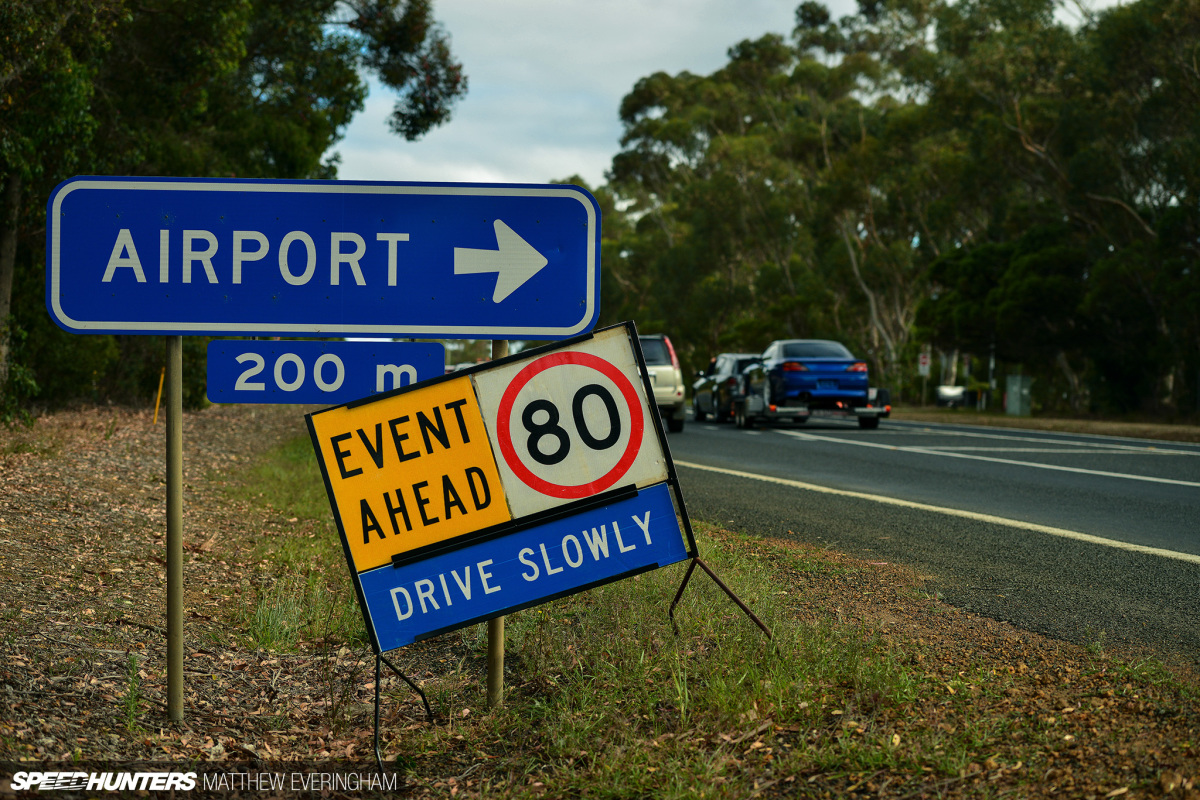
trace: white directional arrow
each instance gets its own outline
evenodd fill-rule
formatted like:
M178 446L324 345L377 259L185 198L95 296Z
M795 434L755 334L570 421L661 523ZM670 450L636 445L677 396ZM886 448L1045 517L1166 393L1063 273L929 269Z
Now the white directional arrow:
M497 280L493 297L494 303L500 303L544 267L548 262L547 258L530 245L502 221L497 219L494 224L498 248L494 250L463 248L454 248L454 274L464 274L497 273Z

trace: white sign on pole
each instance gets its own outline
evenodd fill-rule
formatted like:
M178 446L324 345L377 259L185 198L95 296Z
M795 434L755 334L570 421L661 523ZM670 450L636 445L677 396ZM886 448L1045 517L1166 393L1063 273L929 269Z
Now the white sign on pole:
M918 359L919 375L922 377L928 377L930 374L931 354L928 349L922 349L919 355Z

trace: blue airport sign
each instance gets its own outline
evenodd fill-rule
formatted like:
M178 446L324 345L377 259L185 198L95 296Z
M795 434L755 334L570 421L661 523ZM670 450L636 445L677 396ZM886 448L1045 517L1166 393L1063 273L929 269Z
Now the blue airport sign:
M207 398L214 403L333 404L344 403L444 375L444 345L430 342L253 340L222 339L210 341L207 348Z
M380 566L357 575L370 631L378 652L385 652L448 631L686 559L690 556L666 482L641 490L636 496L396 567L392 565Z
M592 330L599 312L599 206L583 188L566 185L473 184L76 177L57 186L47 204L47 306L54 321L69 332L83 333L460 338L562 339Z

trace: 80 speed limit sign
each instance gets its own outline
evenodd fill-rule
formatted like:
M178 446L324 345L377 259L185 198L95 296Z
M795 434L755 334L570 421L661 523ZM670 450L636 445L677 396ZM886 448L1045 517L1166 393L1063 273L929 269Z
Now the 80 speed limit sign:
M475 382L512 512L518 518L570 501L629 485L643 486L667 480L666 461L649 410L640 371L624 328L606 330L581 345L482 373Z

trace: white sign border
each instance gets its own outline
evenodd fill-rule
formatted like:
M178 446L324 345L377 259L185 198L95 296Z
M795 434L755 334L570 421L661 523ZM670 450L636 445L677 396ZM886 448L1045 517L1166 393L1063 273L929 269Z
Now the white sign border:
M235 192L429 195L433 196L568 197L581 202L587 213L589 231L597 230L597 210L578 188L566 184L562 188L538 186L457 184L329 182L263 182L159 180L75 178L56 189L51 204L47 240L49 264L47 294L55 319L77 333L144 332L155 334L171 331L178 334L221 335L254 334L329 336L349 334L483 339L566 338L585 332L595 316L598 300L596 274L598 267L597 236L588 235L586 263L587 298L581 320L570 327L530 327L393 325L239 323L79 321L69 317L61 307L61 206L67 196L78 189L174 190Z

